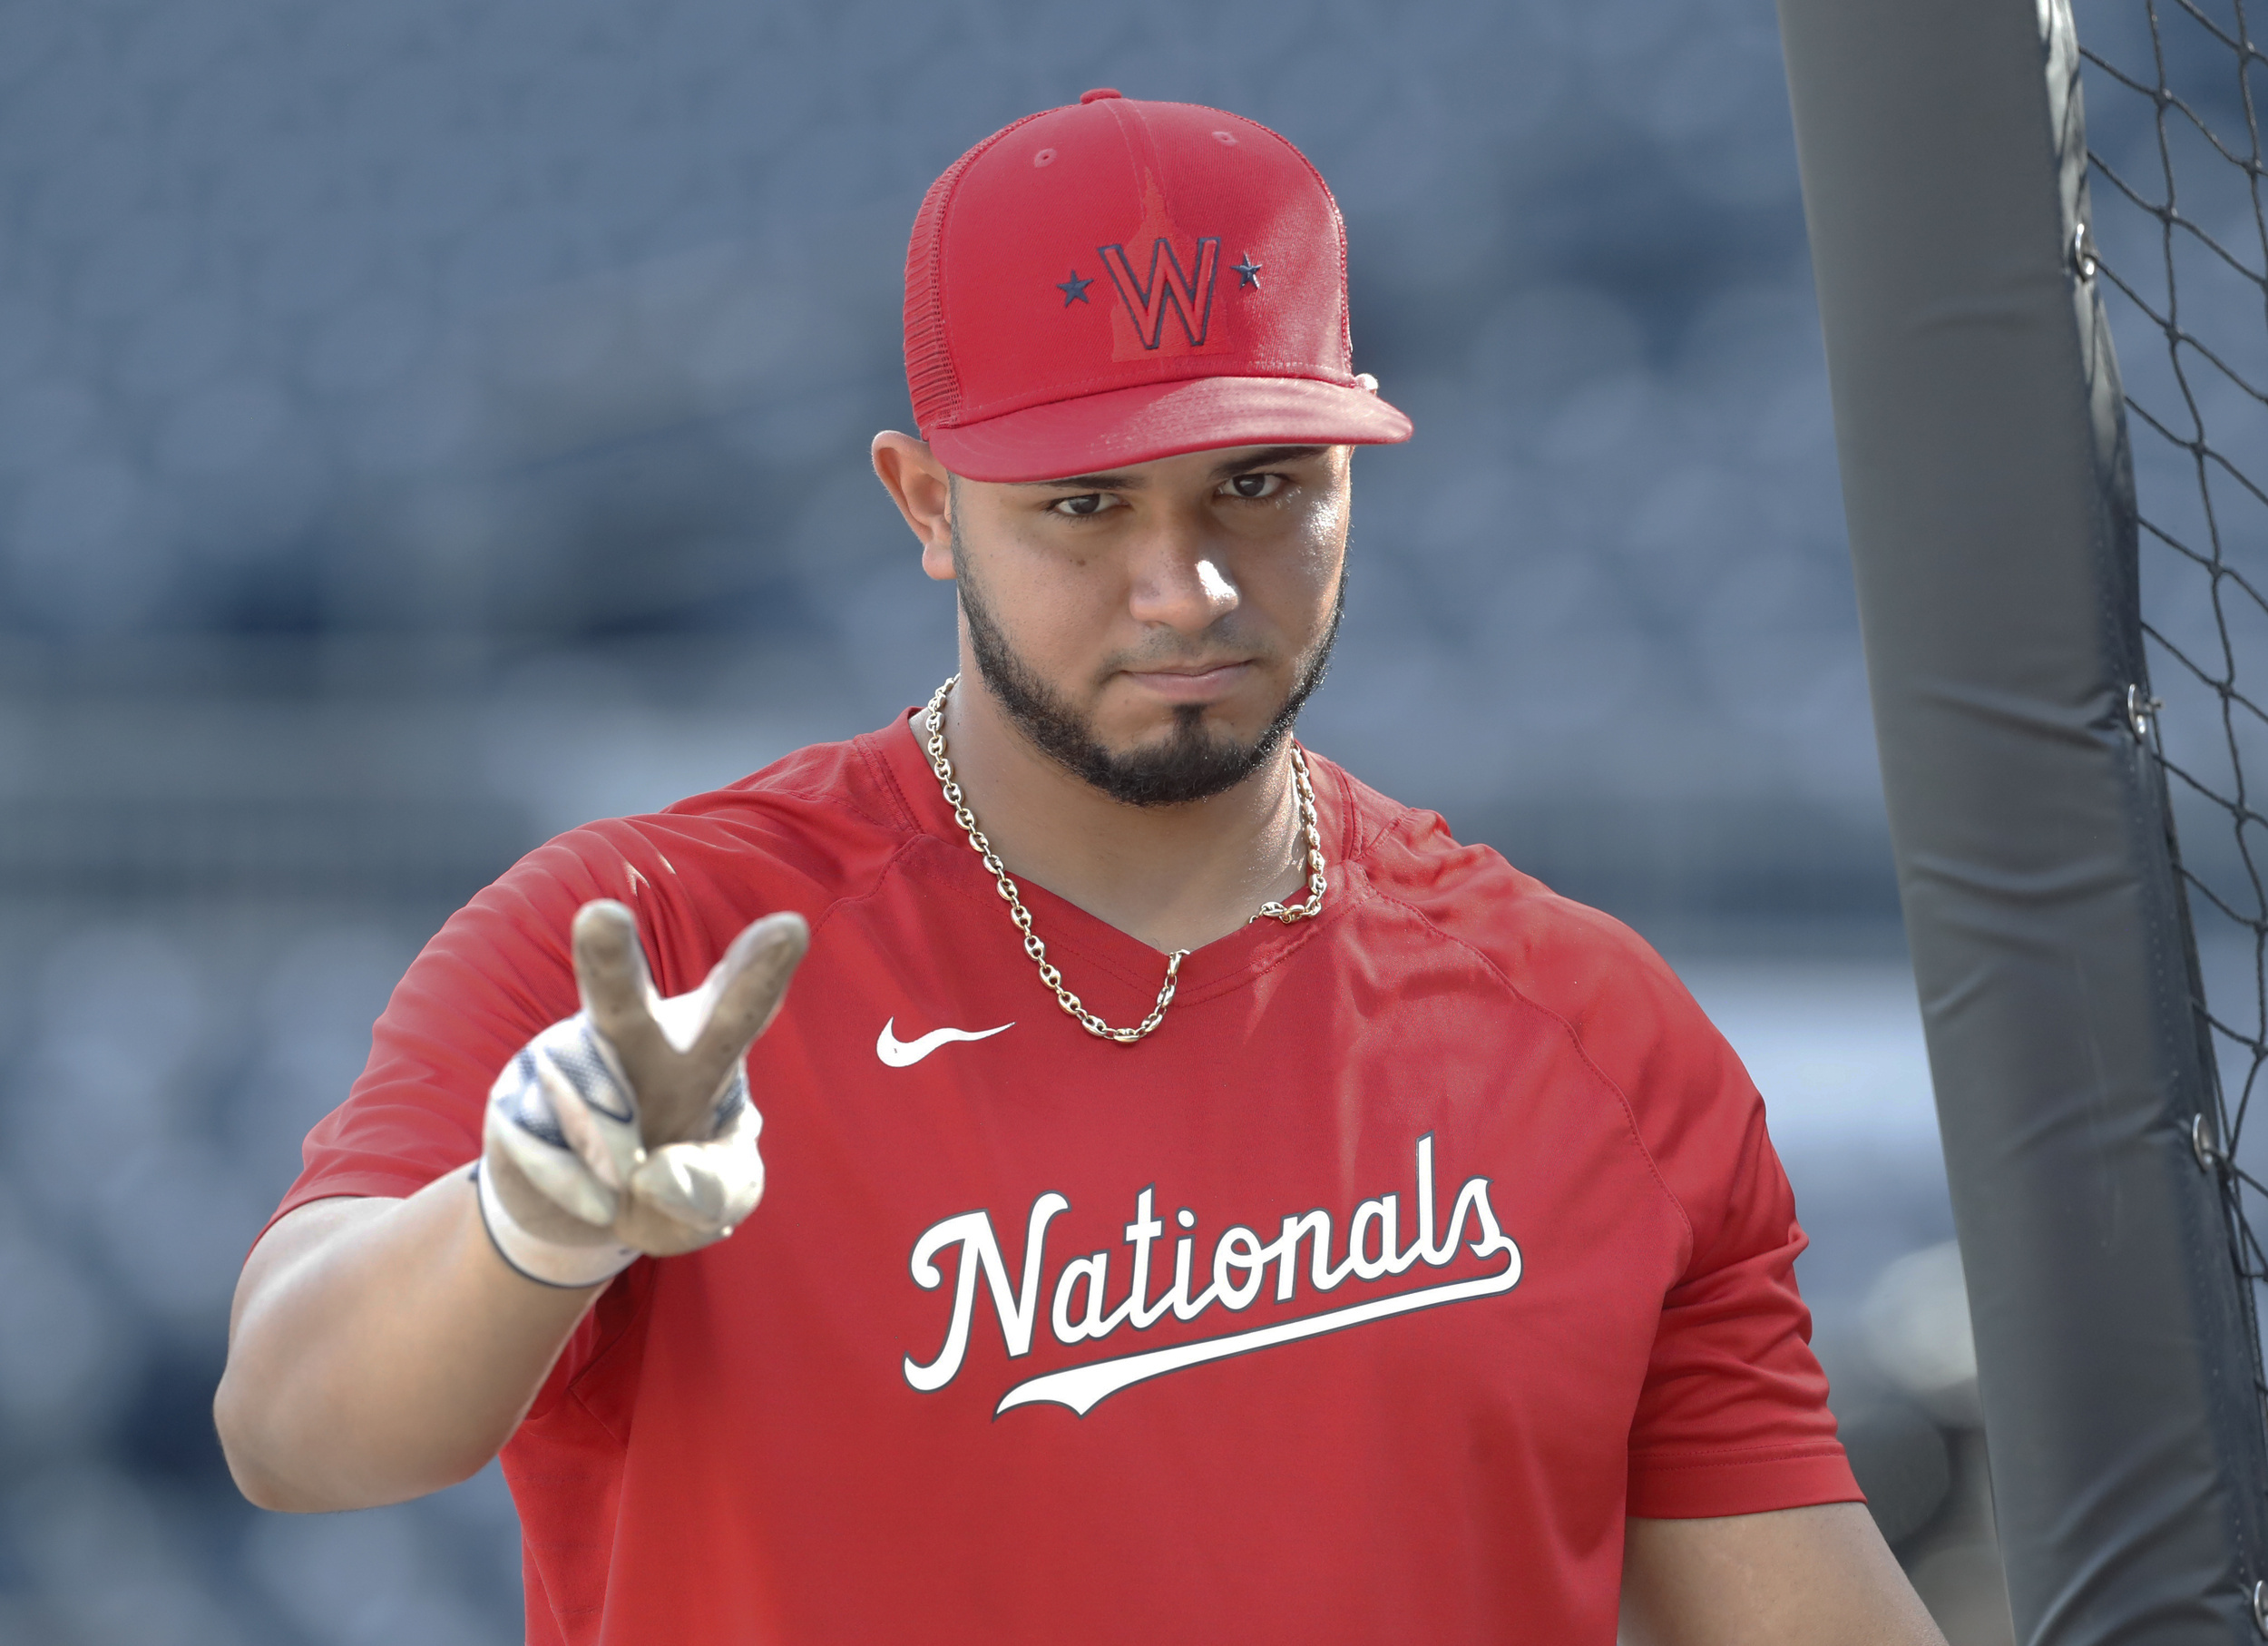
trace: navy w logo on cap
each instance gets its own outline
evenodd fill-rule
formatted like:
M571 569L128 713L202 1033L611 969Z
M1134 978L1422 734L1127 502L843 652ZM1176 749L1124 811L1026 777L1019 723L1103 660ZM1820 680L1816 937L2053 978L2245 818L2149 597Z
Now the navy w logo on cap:
M1197 269L1187 275L1168 239L1160 235L1152 240L1148 279L1137 279L1122 246L1115 244L1097 249L1123 303L1135 318L1146 349L1158 348L1168 309L1177 317L1192 348L1204 345L1209 327L1215 278L1219 261L1220 240L1210 236L1198 240ZM1167 278L1160 278L1162 262Z

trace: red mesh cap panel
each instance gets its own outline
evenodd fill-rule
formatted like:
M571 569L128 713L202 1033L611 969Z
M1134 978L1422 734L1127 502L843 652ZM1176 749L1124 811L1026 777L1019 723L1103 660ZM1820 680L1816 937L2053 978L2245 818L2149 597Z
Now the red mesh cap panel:
M904 355L910 394L917 426L925 436L934 424L950 420L959 403L959 391L945 337L940 264L940 229L960 178L990 147L1045 115L1044 112L1012 123L964 152L927 191L910 237L905 276Z

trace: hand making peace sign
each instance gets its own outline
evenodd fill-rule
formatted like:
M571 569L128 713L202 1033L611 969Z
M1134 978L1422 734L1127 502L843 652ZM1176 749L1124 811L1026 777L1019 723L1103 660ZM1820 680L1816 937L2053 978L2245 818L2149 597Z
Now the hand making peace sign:
M807 922L792 912L766 916L743 929L698 989L665 999L655 992L630 909L608 899L585 904L573 921L572 947L582 1011L539 1034L500 1075L490 1095L480 1171L482 1210L505 1260L532 1279L562 1287L597 1284L642 1254L662 1256L697 1249L729 1234L761 1198L764 1168L756 1146L762 1119L749 1100L744 1069L747 1048L772 1020L809 942Z

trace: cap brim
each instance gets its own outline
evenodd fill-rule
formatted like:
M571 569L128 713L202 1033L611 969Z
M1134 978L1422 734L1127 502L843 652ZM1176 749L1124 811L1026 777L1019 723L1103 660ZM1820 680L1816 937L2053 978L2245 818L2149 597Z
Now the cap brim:
M932 449L952 473L977 482L1024 483L1091 474L1200 450L1258 445L1392 444L1408 440L1413 428L1408 416L1367 390L1309 378L1213 377L1137 386L1031 407L957 427L934 429L929 437Z

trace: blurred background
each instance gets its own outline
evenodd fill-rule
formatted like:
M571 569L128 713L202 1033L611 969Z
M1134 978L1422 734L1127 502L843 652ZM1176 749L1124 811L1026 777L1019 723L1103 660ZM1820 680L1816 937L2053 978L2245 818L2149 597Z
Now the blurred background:
M1815 1244L1802 1264L1848 1441L1881 1520L1958 1646L2009 1639L1984 1489L1964 1305L1882 814L1782 68L1770 0L1268 0L1070 8L1022 0L0 0L0 1641L109 1643L499 1641L518 1637L516 1524L495 1475L400 1509L321 1518L260 1514L232 1491L207 1413L240 1256L296 1171L300 1134L347 1091L391 983L446 913L535 842L592 817L654 808L919 701L952 667L952 610L865 466L865 440L909 420L897 350L903 244L922 191L963 148L1011 119L1094 86L1227 105L1284 131L1333 181L1350 223L1356 359L1417 422L1413 443L1360 456L1353 596L1336 666L1302 728L1311 743L1555 885L1630 920L1670 955L1753 1067Z

